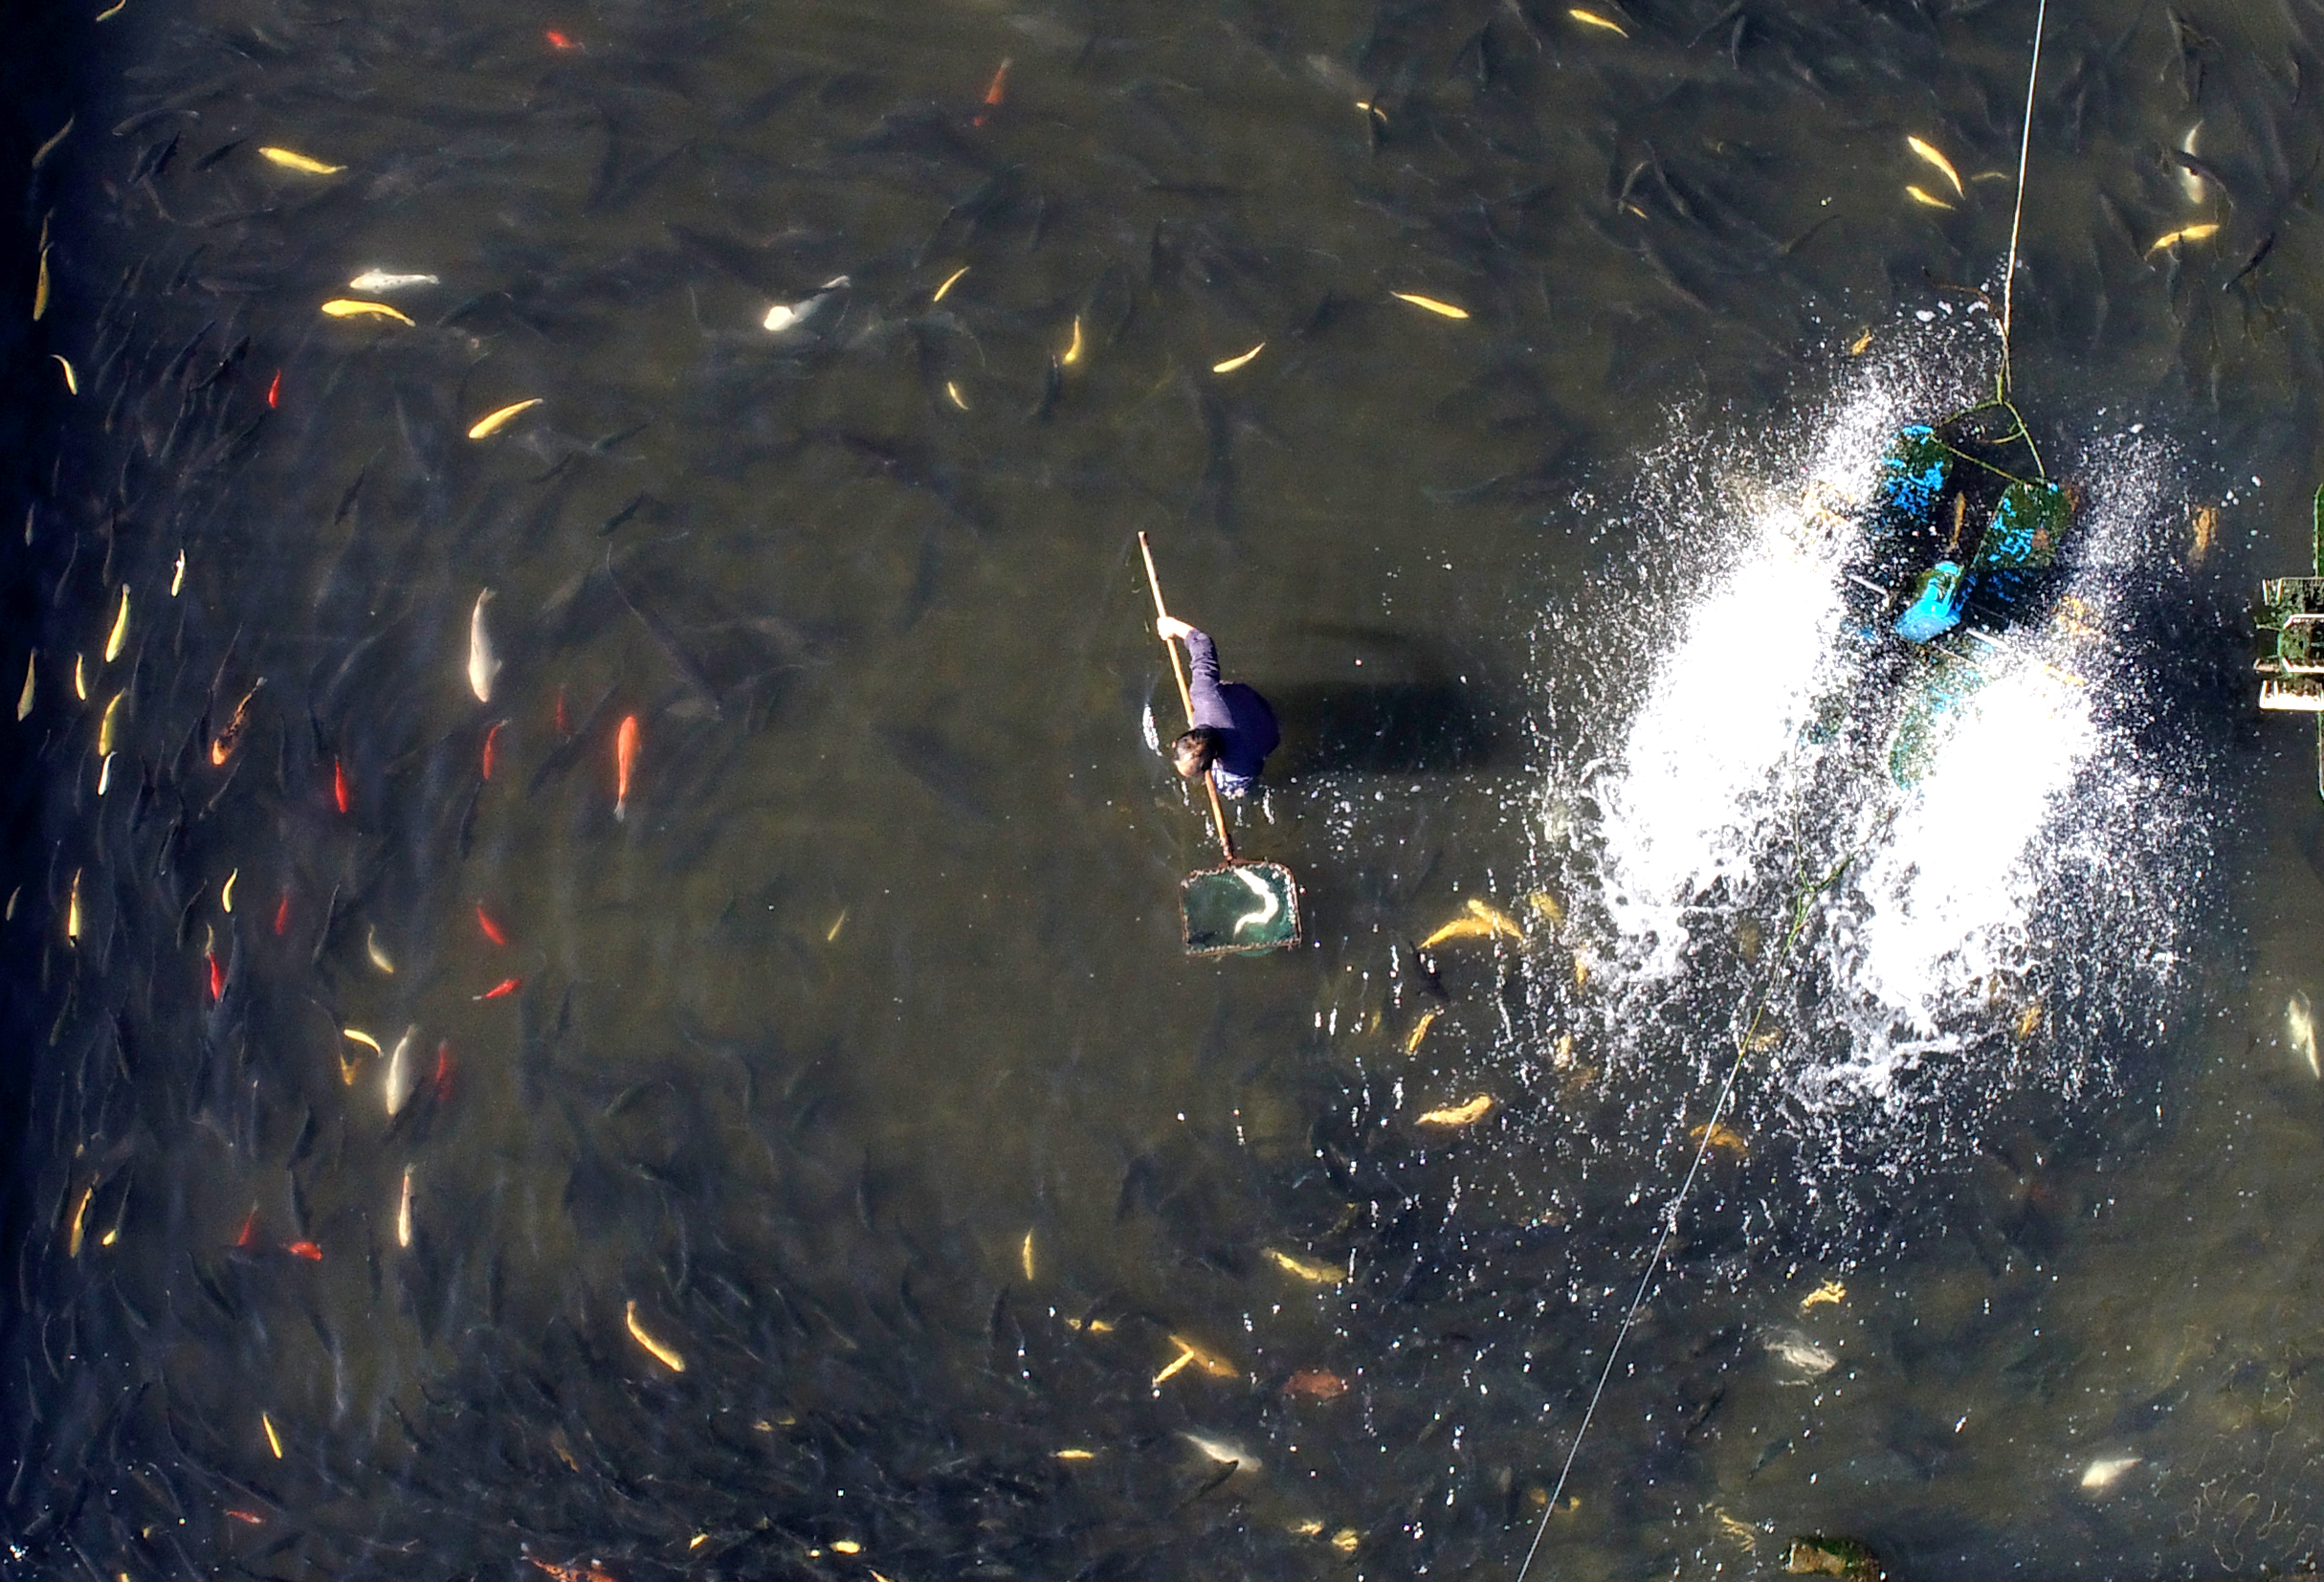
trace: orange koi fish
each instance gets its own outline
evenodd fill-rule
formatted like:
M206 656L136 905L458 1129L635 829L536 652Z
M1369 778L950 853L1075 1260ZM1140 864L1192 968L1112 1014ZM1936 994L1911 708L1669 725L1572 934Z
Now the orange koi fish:
M249 723L249 711L251 703L264 683L262 678L238 702L226 727L212 738L210 748L210 757L213 767L222 768L236 749Z
M1007 77L1011 61L1005 57L989 82L982 101L985 107L972 118L972 124L980 127L985 124L991 110L1005 101Z
M527 1554L524 1558L555 1582L615 1582L611 1575L593 1564L556 1565Z
M452 1051L448 1040L439 1041L436 1062L432 1077L433 1097L438 1104L447 1103L451 1095L453 1071Z
M208 973L210 995L213 1003L221 998L224 985L224 975L221 968L214 955L207 952Z
M323 1256L322 1251L317 1243L309 1240L300 1240L285 1244L283 1250L291 1256L311 1261L321 1261Z
M616 746L617 796L614 815L618 821L626 818L626 805L638 748L639 728L636 715L627 715L619 724Z
M349 812L350 804L349 787L344 773L343 762L334 758L334 796L339 813L343 815Z
M277 409L282 380L282 370L278 368L274 375L267 393L267 404L270 409Z
M273 931L278 937L285 934L290 916L291 904L290 893L286 890L281 896L273 925Z
M522 979L519 977L509 977L484 992L473 997L475 1001L478 1002L500 998L512 993L521 987Z
M481 930L489 941L497 947L505 947L507 943L505 932L486 911L480 901L476 907L476 918Z
M236 1248L247 1249L255 1245L256 1210L255 1206L247 1217L237 1236L233 1244Z
M489 729L481 750L481 777L487 783L492 779L497 757L497 740L507 721L497 721Z

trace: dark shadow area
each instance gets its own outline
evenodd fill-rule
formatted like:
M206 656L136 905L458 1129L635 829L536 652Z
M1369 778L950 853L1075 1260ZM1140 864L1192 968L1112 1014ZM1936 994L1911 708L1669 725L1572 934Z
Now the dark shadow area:
M1347 772L1391 774L1445 773L1516 768L1521 755L1514 740L1499 724L1507 701L1500 689L1472 677L1465 682L1453 656L1399 633L1374 628L1310 625L1302 631L1352 651L1347 680L1285 684L1255 681L1275 710L1285 739L1269 769L1285 777Z

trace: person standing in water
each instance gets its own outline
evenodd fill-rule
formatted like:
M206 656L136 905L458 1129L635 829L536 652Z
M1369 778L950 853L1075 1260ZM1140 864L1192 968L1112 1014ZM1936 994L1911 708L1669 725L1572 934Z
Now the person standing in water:
M1193 781L1208 770L1220 794L1235 799L1249 794L1261 773L1266 757L1279 745L1280 734L1272 707L1251 686L1239 682L1222 683L1216 648L1209 636L1183 620L1165 615L1157 618L1157 631L1164 640L1178 639L1185 643L1190 662L1189 687L1193 726L1171 743L1171 756L1181 777Z

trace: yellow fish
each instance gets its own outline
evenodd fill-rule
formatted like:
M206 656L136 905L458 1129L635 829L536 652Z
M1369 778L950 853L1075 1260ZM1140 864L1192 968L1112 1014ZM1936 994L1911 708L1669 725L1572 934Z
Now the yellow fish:
M1757 1531L1750 1526L1734 1518L1721 1509L1715 1509L1714 1514L1724 1535L1737 1543L1748 1552L1756 1552Z
M1553 928L1561 926L1566 919L1564 909L1553 894L1545 890L1537 890L1528 895L1527 900L1536 914Z
M2028 1005L2021 1014L2016 1025L2016 1036L2022 1040L2030 1037L2040 1027L2044 1013L2043 1005L2038 1001Z
M1265 1255L1280 1268L1301 1280L1319 1285L1340 1283L1344 1277L1340 1267L1270 1248Z
M20 722L29 715L35 701L35 686L37 655L35 650L28 658L27 672L17 706L16 717Z
M1441 1011L1432 1008L1423 1014L1405 1037L1402 1044L1403 1052L1408 1056L1416 1053L1433 1023L1442 1014Z
M1392 297L1427 311L1451 320L1468 320L1471 316L1467 310L1450 302L1412 293L1395 291L1390 293Z
M48 250L44 247L39 253L33 318L36 323L44 317L51 296L51 279L48 258Z
M1033 1232L1029 1229L1024 1237L1021 1247L1021 1261L1025 1279L1029 1282L1036 1278L1036 1268Z
M958 281L970 271L971 266L963 265L950 276L936 289L931 298L932 304L941 302Z
M1464 904L1472 916L1486 924L1497 936L1522 941L1524 935L1522 927L1510 916L1479 899L1470 898Z
M1459 1105L1428 1111L1416 1117L1415 1125L1450 1128L1467 1127L1485 1117L1494 1106L1494 1101L1491 1096L1481 1094Z
M1213 365L1211 370L1215 374L1224 374L1235 371L1248 365L1257 357L1264 348L1267 343L1263 341L1245 352Z
M93 1179L79 1196L71 1215L68 1234L68 1257L77 1259L83 1243L85 1215L98 1183Z
M1627 30L1614 21L1599 13L1580 8L1570 8L1567 13L1570 18L1586 26L1609 32L1626 38L1629 36Z
M290 149L274 145L261 145L257 151L260 156L278 167L311 174L323 175L339 173L345 169L345 166L328 164Z
M1073 323L1070 344L1058 357L1059 364L1064 367L1074 367L1083 357L1084 345L1081 320L1077 315Z
M1965 188L1956 168L1943 153L1932 145L1916 136L1908 136L1908 145L1913 152L1935 168L1946 178L1959 195L1965 195Z
M2222 227L2216 222L2203 222L2172 231L2159 237L2147 249L2146 256L2151 257L2158 253L2180 243L2204 240L2217 234Z
M275 1459L282 1460L284 1454L279 1437L268 1415L261 1413L261 1421L266 1438Z
M328 316L343 318L371 316L390 319L406 325L415 327L415 322L400 311L387 303L358 300L339 299L323 302L321 311Z
M1802 1299L1799 1308L1804 1313L1821 1304L1838 1304L1844 1301L1847 1295L1847 1287L1839 1281L1828 1281L1820 1285Z
M1231 1378L1238 1375L1239 1370L1220 1355L1176 1333L1172 1333L1168 1338L1171 1344L1179 1348L1182 1353L1180 1359L1171 1365L1171 1370L1190 1365L1206 1374L1215 1377Z
M124 645L129 626L130 605L130 589L124 584L116 618L106 643L104 653L104 662L111 663L118 658Z
M1709 1148L1727 1148L1739 1157L1747 1156L1748 1143L1744 1136L1719 1122L1696 1125L1688 1133L1691 1139L1704 1141Z
M1847 348L1848 356L1861 356L1872 345L1874 337L1870 327L1864 327Z
M625 1321L631 1335L643 1348L674 1372L682 1373L686 1369L686 1363L681 1354L645 1330L636 1318L636 1303L632 1301L626 1305Z
M2202 504L2191 507L2192 542L2190 555L2190 561L2199 566L2208 553L2217 530L2219 511L2216 505Z
M476 422L467 433L471 440L480 440L495 433L522 412L542 404L542 398L528 398L494 411Z
M1929 192L1917 185L1908 184L1904 190L1915 202L1926 207L1948 211L1953 210L1956 206Z
M60 354L51 353L52 358L58 363L63 373L69 394L77 395L77 371L71 362Z
M118 694L107 706L100 720L97 751L100 757L109 754L113 749L118 711L125 695L125 691Z
M969 407L959 388L957 382L947 381L944 387L945 395L959 411L967 412Z
M1472 916L1460 916L1451 920L1420 942L1418 948L1428 949L1445 942L1454 940L1494 937L1496 932L1492 924Z

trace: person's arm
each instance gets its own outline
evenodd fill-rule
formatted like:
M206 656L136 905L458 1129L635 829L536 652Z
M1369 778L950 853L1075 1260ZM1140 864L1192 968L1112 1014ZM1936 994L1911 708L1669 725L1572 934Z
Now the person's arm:
M1214 643L1206 635L1189 627L1184 635L1189 660L1189 688L1194 724L1227 730L1233 728L1233 720L1221 692L1219 663Z

